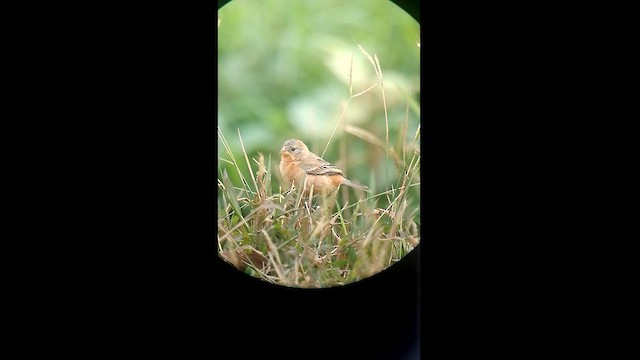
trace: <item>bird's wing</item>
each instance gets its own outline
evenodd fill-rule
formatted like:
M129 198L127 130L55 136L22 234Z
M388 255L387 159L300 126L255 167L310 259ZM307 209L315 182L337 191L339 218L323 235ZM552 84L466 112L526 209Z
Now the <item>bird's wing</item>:
M309 165L303 167L307 175L344 175L343 171L338 168L334 165L320 158L317 158L319 164Z

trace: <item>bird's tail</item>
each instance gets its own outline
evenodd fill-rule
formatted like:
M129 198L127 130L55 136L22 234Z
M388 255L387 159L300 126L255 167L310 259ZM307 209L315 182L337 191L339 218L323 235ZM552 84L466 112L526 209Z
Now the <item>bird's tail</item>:
M364 191L369 193L371 192L367 186L363 185L353 181L349 180L345 178L343 182L343 185L345 185L353 187Z

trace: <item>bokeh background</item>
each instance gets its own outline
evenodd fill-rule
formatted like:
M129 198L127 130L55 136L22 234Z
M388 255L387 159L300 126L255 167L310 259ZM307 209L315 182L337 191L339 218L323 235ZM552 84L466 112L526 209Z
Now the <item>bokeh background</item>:
M233 0L218 10L218 125L239 162L244 162L238 132L240 132L249 159L263 153L271 170L273 192L279 191L280 177L278 172L279 150L285 139L296 138L304 141L313 152L321 156L335 128L331 143L323 157L346 171L349 178L372 187L378 193L397 185L401 173L382 149L346 130L349 125L363 129L384 142L386 129L382 90L374 68L359 47L378 59L382 72L389 125L389 143L400 150L402 140L409 146L413 144L420 121L420 28L418 22L390 0ZM219 161L220 169L227 168L233 184L241 184L237 172L231 165ZM371 90L349 101L350 71L354 95L376 84ZM227 157L219 140L218 157ZM339 125L338 120L349 102ZM251 178L245 165L245 177ZM406 154L407 162L412 154Z

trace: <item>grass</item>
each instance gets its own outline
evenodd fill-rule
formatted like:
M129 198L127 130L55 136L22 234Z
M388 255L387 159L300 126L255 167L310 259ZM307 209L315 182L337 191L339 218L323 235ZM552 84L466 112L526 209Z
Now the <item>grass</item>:
M293 287L314 288L344 285L374 275L397 262L420 243L419 207L420 161L419 143L420 126L411 141L407 143L404 136L399 136L398 143L392 146L389 142L388 119L384 102L386 131L384 140L364 129L349 125L343 127L344 131L384 150L388 161L401 174L391 188L376 194L370 194L347 187L329 196L304 197L299 191L288 191L280 186L272 186L273 171L277 171L278 164L260 153L250 161L238 129L238 135L242 152L241 156L234 155L223 133L218 128L218 137L225 150L225 156L220 158L218 189L218 249L220 257L245 273L275 284ZM362 47L361 52L369 58L376 71L383 96L382 73L377 57L371 58ZM241 184L232 184L227 170L237 172ZM350 84L350 100L376 87L371 87L354 95ZM400 134L406 134L408 106ZM348 102L337 122L334 134L348 106ZM354 192L357 201L350 203L349 191ZM250 179L242 175L244 167L249 171ZM333 132L325 150L333 138Z

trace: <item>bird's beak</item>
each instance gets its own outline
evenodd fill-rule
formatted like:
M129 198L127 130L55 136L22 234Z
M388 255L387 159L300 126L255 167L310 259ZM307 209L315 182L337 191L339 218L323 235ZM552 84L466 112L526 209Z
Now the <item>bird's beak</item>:
M286 151L285 147L282 147L280 150L280 154L284 154Z

